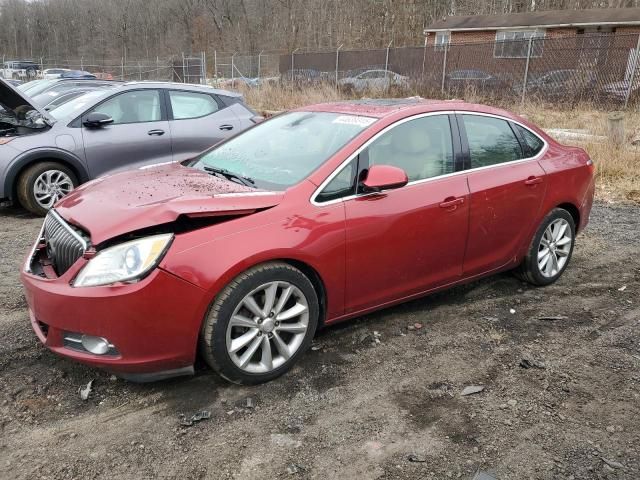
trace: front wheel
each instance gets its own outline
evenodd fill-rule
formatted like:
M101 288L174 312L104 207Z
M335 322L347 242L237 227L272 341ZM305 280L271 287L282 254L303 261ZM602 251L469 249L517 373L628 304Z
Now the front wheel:
M527 255L515 273L521 279L537 286L548 285L556 281L562 274L568 265L573 251L575 236L575 222L570 213L563 209L555 208L542 221L531 243Z
M317 295L311 282L301 271L286 263L274 262L257 266L236 277L215 299L201 329L201 349L207 363L225 379L237 384L258 384L274 379L288 371L311 343L318 323L319 308Z
M74 173L67 167L57 162L51 162L47 161L30 165L19 177L17 187L17 195L19 202L25 209L37 215L44 216L52 208L55 203L74 189L79 183Z

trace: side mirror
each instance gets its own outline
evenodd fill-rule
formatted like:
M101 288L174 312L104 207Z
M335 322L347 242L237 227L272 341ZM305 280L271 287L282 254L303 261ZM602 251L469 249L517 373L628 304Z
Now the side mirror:
M94 112L85 116L83 120L83 125L90 128L99 128L106 125L110 124L114 122L113 118L108 115L103 113Z
M396 189L405 186L408 182L407 174L400 168L388 165L375 165L369 168L366 178L361 183L365 192L380 192L384 190Z

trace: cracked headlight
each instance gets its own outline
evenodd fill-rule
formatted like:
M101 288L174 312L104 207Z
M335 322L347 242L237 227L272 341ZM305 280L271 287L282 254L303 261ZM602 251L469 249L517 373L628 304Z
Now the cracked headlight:
M161 234L138 239L107 248L101 251L84 266L73 282L73 287L84 287L106 285L118 282L134 281L140 279L158 265L166 252L173 238L173 234Z

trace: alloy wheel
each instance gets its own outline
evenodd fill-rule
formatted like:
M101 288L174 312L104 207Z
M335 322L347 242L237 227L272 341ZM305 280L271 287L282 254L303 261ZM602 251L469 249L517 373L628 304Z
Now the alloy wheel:
M57 170L47 170L37 177L34 184L34 196L37 203L44 209L49 209L60 199L69 193L74 187L72 179L65 172Z
M227 326L226 337L226 345L229 356L236 366L247 373L268 373L282 366L294 355L303 343L309 324L309 305L307 299L300 289L290 283L283 281L274 281L262 285L246 295L236 307Z
M540 241L537 258L539 271L542 275L548 278L554 277L563 269L567 262L571 249L573 241L572 231L568 221L562 218L558 218L549 224L545 230Z

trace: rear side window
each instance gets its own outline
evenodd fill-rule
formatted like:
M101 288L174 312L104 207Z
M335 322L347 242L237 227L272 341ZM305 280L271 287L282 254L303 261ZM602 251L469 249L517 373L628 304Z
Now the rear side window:
M212 96L205 93L178 91L169 91L170 100L174 119L185 119L202 117L216 112L219 108L218 104Z
M518 141L508 122L504 120L492 117L473 115L462 115L463 121L467 136L471 162L471 168L477 168L509 162L523 158L522 150Z
M529 130L519 125L515 125L515 126L524 142L524 148L529 151L525 152L527 157L532 157L537 155L541 151L544 146L543 140Z

